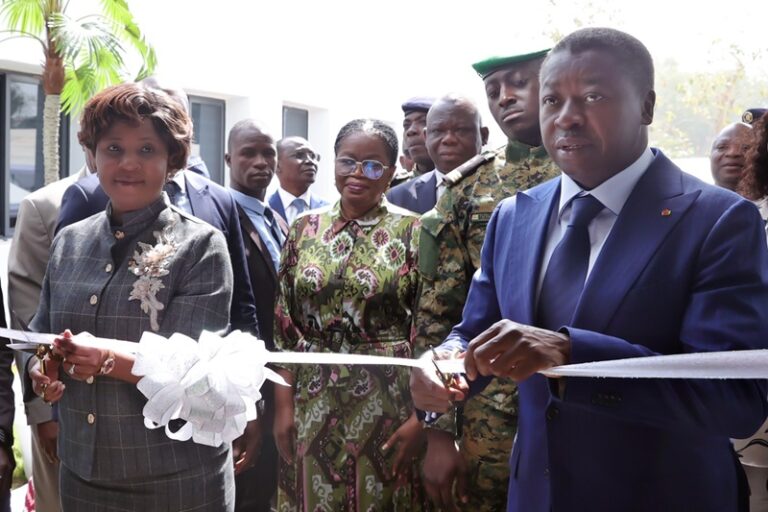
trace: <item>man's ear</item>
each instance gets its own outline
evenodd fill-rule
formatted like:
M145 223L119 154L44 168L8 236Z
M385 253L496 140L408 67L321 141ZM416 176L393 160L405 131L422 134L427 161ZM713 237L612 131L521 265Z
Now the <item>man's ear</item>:
M224 157L226 165L231 168L231 157L229 153L225 153Z
M655 91L651 90L647 93L643 102L643 106L642 117L643 124L648 125L652 124L654 112L656 96Z
M484 126L480 128L481 140L481 145L484 146L487 144L489 136L489 129Z

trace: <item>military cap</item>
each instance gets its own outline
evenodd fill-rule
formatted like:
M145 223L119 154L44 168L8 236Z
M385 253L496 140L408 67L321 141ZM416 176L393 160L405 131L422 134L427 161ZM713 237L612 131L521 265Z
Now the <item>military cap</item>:
M402 109L405 114L416 111L427 112L435 101L435 98L429 97L417 96L409 99L402 104Z
M480 77L484 79L492 73L509 65L520 63L544 57L546 56L550 49L546 49L520 54L505 56L494 56L472 64L473 69L477 72Z
M759 119L768 112L768 108L751 108L746 110L742 116L742 121L748 124L752 124Z

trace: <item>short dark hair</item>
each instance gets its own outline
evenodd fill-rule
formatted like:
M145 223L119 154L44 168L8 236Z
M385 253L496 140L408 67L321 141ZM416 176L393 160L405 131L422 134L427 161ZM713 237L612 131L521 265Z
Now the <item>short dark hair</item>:
M746 165L741 179L736 190L745 197L752 200L758 200L768 195L768 115L764 115L753 123L753 134L752 145L745 155L746 161Z
M169 170L173 172L186 168L193 130L192 121L183 106L164 92L154 89L150 89L135 83L125 83L104 89L89 100L85 107L80 120L81 129L78 135L79 142L94 153L98 142L115 123L122 122L139 125L144 119L149 119L160 137L167 146Z
M239 121L230 129L227 140L227 151L228 153L232 151L232 144L236 136L245 131L250 130L256 131L270 137L263 127L254 119L247 118Z
M395 131L388 125L381 120L373 119L356 119L349 122L342 127L337 136L334 145L334 151L337 156L341 144L346 137L356 133L362 133L378 137L385 143L389 160L386 164L389 166L395 165L398 157L398 140Z
M612 28L596 27L591 27L578 30L566 36L554 46L545 60L545 63L553 55L559 52L568 51L573 54L577 54L592 50L604 51L613 55L618 63L632 78L634 83L643 93L654 89L654 68L652 56L644 44L632 35Z

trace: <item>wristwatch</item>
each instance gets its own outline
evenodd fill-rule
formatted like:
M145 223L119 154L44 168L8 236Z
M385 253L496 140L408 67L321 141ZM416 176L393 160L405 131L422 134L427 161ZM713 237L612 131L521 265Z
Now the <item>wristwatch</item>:
M99 371L99 375L107 375L112 372L115 366L115 355L113 351L109 350L107 357L104 361Z

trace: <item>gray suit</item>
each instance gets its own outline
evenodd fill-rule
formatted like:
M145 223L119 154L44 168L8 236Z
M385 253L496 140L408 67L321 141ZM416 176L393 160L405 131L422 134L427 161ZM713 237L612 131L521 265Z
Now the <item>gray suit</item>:
M141 241L153 246L157 244L155 233L169 226L177 247L170 259L169 274L159 278L164 286L157 291L157 300L165 306L158 312L159 334L166 336L178 332L197 338L203 329L216 331L227 327L233 282L232 270L224 236L209 225L170 206L164 193L162 198L143 210L125 214L122 226L111 226L106 214L101 212L62 230L54 241L39 308L31 326L35 331L59 333L68 328L75 333L86 331L96 336L138 341L144 331L151 331L150 316L141 309L140 300L128 300L137 278L128 268L129 262L136 258L137 242ZM73 380L62 370L60 377L67 387L59 406L62 505L64 510L106 510L109 503L130 510L182 510L218 511L231 510L234 486L229 445L216 448L170 440L162 429L148 430L144 425L142 410L146 400L134 385L107 377L97 377L92 384Z
M391 203L411 211L421 214L425 213L430 210L435 206L437 198L436 181L436 174L440 171L434 170L413 179L395 186L387 192L387 198Z

